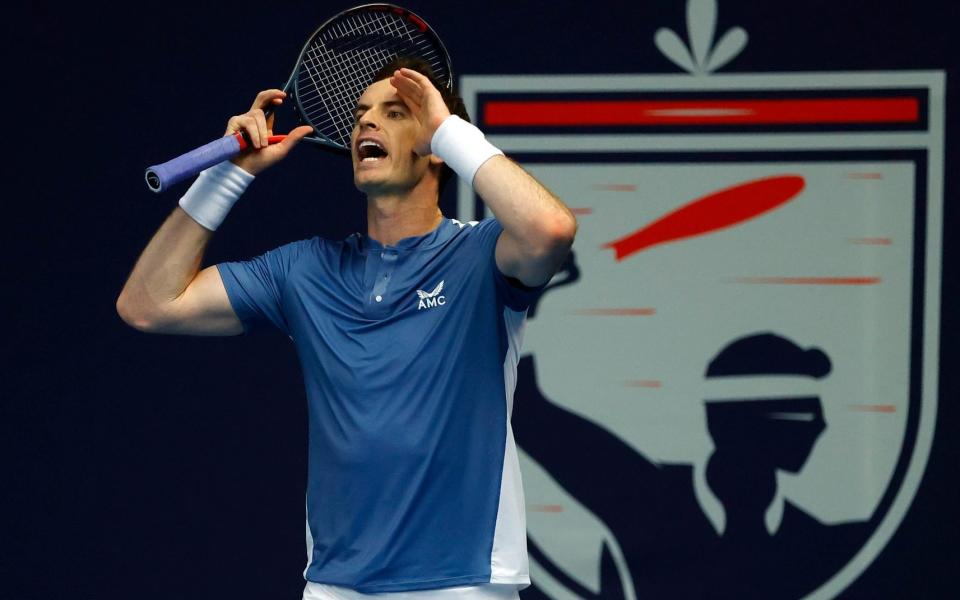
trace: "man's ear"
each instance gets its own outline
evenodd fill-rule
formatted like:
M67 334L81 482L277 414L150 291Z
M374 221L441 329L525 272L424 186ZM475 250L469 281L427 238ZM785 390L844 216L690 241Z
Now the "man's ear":
M428 160L428 170L437 180L439 182L441 178L444 167L444 161L435 155L431 154L427 156Z

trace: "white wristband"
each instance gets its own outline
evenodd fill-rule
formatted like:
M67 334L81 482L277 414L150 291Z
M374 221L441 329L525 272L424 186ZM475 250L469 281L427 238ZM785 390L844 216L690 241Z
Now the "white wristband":
M500 155L504 153L487 141L483 133L475 126L455 115L450 115L442 123L435 132L431 140L431 152L443 160L461 178L472 185L474 177L482 164L495 155Z
M232 207L255 177L240 167L228 160L202 171L198 177L179 202L180 207L199 224L209 230L215 231L223 221Z

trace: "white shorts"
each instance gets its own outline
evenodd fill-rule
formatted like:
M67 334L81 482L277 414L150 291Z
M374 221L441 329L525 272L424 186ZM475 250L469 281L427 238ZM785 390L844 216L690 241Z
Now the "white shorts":
M303 600L368 600L372 599L387 600L519 600L518 587L513 584L488 584L402 592L394 592L371 594L363 594L347 588L317 583L308 581L303 593Z

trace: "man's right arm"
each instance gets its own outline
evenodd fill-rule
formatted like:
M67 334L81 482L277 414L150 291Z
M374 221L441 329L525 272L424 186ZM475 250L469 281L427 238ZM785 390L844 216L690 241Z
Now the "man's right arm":
M117 301L117 311L126 323L141 331L157 333L203 335L236 335L243 332L243 326L231 307L224 285L215 266L199 269L205 249L213 233L200 225L181 208L177 207L154 236L138 260Z
M205 187L196 183L150 241L135 265L117 301L117 311L124 321L138 330L156 333L202 335L236 335L243 332L243 326L232 307L218 270L215 266L200 269L205 248L232 202L222 207L223 196L215 198L217 189L215 180ZM272 134L273 115L265 116L264 109L279 105L285 95L281 90L265 90L259 94L249 112L230 118L226 134L245 131L251 139L253 147L233 161L237 172L250 174L232 176L248 179L280 160L310 131L311 127L296 127L280 144L268 145L267 137ZM236 196L246 187L234 181ZM222 186L223 194L230 195L231 191Z

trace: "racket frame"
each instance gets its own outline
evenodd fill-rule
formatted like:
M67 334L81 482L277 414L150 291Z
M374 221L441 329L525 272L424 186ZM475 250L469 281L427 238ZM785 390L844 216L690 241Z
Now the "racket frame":
M333 23L357 13L375 11L391 12L410 21L423 33L430 37L439 51L448 75L445 81L440 81L449 92L453 90L454 75L449 54L442 41L433 29L421 17L409 10L399 6L387 3L369 3L347 9L329 18L313 31L301 49L292 72L282 90L293 98L299 122L314 127L314 133L305 136L303 140L340 153L350 153L350 148L332 140L322 133L318 133L317 129L306 117L306 112L297 93L295 82L299 75L304 63L304 58L318 36L322 35Z
M302 138L322 148L342 154L350 152L349 144L341 144L320 131L307 116L308 112L302 104L296 82L304 65L305 59L315 40L338 22L358 13L388 12L399 18L409 20L431 43L432 49L440 53L434 64L441 64L446 70L446 79L442 77L443 73L434 73L440 83L449 91L453 90L454 77L449 54L436 32L421 17L406 9L389 3L370 3L349 8L329 18L309 36L298 57L290 76L282 89L288 96L292 96L299 122L313 127L313 132ZM249 138L244 131L233 135L227 135L165 162L147 168L145 172L146 183L153 192L159 193L206 168L235 156L250 144ZM263 111L267 114L276 112L269 106ZM283 136L273 136L271 142L279 141ZM331 119L335 128L341 128L335 122ZM349 130L345 137L349 139Z

